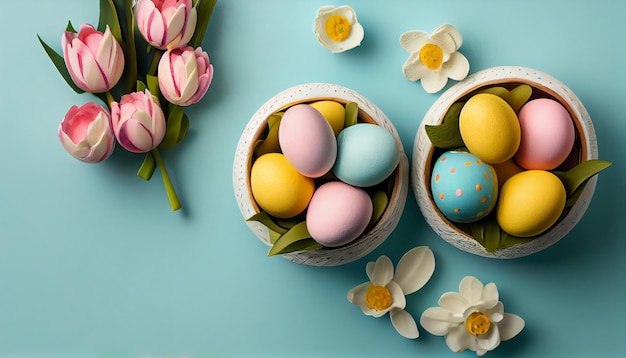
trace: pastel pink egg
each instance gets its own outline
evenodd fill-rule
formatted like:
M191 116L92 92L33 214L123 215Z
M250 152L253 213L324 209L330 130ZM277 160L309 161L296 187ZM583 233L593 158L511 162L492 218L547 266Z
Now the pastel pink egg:
M352 242L362 234L369 223L373 210L373 203L365 190L339 181L332 181L322 185L315 191L307 209L306 220L307 228L312 238L324 246L329 247L338 247Z
M529 101L521 108L518 114L521 132L521 140L519 148L514 157L515 161L522 167L526 169L533 169L550 170L556 168L567 158L571 151L575 140L575 129L573 121L566 108L557 101L546 98L540 98Z
M289 162L298 172L307 177L316 178L326 174L334 165L337 155L337 142L332 128L328 122L318 110L306 104L298 104L287 109L281 119L278 136L281 150Z

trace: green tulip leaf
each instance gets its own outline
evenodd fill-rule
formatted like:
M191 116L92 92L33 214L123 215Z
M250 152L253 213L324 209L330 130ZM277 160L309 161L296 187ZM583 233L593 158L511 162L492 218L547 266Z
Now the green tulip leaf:
M435 147L448 149L462 147L465 145L462 139L459 128L459 118L462 107L463 109L464 102L456 102L450 106L449 110L445 115L442 123L438 125L425 125L426 132L429 138Z
M100 0L100 13L99 22L97 28L99 32L105 32L107 24L108 25L112 35L120 44L124 43L118 15L113 0Z
M73 26L71 22L72 21L68 21L68 25L66 27L65 31L77 33L77 32Z
M324 247L312 238L307 238L295 242L289 245L280 251L272 254L268 254L268 256L273 256L279 254L284 254L297 251L310 251L319 249Z
M310 234L307 229L305 221L302 221L290 229L276 240L276 241L268 252L268 256L272 256L289 252L296 251L294 247L296 243L303 240L312 239ZM306 246L308 247L308 243Z
M145 92L146 87L147 88L145 83L143 81L139 80L138 80L136 84L136 91L139 92Z
M477 241L478 241L483 247L485 243L484 232L484 226L481 220L477 222L472 223L469 225L472 235L472 237Z
M151 178L156 168L156 162L151 152L147 152L146 151L144 160L142 164L137 173L137 176L147 181L149 181Z
M203 38L204 38L207 27L217 1L215 0L201 0L196 2L197 20L196 24L196 28L194 34L189 42L189 46L196 48L197 47L201 47Z
M158 77L153 75L146 75L146 81L147 87L151 94L157 97L160 95L160 91L159 86Z
M85 93L85 91L80 88L76 85L72 79L66 66L63 57L54 50L43 41L39 35L37 35L39 41L56 68L70 88L79 94Z
M571 196L577 189L583 183L594 175L605 169L611 165L611 162L594 159L588 160L579 164L573 168L565 172L556 171L552 172L562 181L568 196Z
M184 114L182 107L175 105L170 105L170 109L166 123L166 131L165 136L159 146L159 148L167 150L172 148L179 143L179 139L183 128Z
M345 105L345 113L344 128L346 128L357 123L358 121L358 104L355 102L350 102Z
M382 190L378 190L370 194L373 205L373 211L372 216L370 220L369 225L375 225L382 216L386 209L388 205L389 201L387 194Z
M261 144L257 147L255 152L256 156L260 156L267 153L275 153L280 152L280 148L278 138L279 127L283 112L278 112L280 113L272 114L268 119L268 133L266 137Z
M138 76L138 68L136 46L135 41L134 22L135 24L134 13L131 1L125 0L113 0L116 9L121 30L121 35L124 41L120 43L123 49L125 61L125 66L122 79L125 93L133 92Z
M585 187L589 180L587 180L580 185L579 185L573 193L567 196L565 204L566 209L567 208L573 206L576 202L583 192Z
M503 249L512 247L516 246L530 242L536 238L536 237L525 238L521 237L513 236L503 231L502 231L500 239L500 243L498 249Z

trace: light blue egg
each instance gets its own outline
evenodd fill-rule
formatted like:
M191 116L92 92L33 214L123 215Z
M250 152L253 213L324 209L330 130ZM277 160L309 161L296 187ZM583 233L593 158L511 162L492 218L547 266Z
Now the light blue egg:
M398 164L400 156L398 145L394 136L386 129L378 125L363 123L358 123L342 130L337 137L337 158L332 170L333 174L343 182L360 187L369 187L384 181L394 171Z
M475 222L483 218L491 212L495 205L497 198L498 189L495 171L491 165L483 162L477 157L467 152L455 151L446 151L439 157L434 165L431 177L431 190L434 202L445 217L454 222L465 223Z

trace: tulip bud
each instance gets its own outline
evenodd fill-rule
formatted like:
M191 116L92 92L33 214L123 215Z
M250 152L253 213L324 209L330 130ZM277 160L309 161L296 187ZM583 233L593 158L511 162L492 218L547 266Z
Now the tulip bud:
M170 50L164 53L160 60L158 68L158 77L159 85L162 95L170 102L182 106L187 106L196 103L201 100L209 88L213 75L213 66L209 61L207 53L202 51L200 47L195 50L190 47L186 47L178 49Z
M123 51L119 43L112 35L108 25L104 33L98 31L92 26L88 24L82 24L78 33L66 31L62 38L62 42L65 64L73 81L79 88L92 93L100 93L108 91L115 86L122 76L125 63Z
M163 139L165 134L166 128L165 116L161 108L147 89L145 92L135 92L128 94L122 96L120 102L111 102L111 113L113 130L120 145L129 151L137 153L147 152L157 147Z
M59 126L58 135L65 149L75 158L88 163L97 163L103 161L111 155L114 149L115 143L115 139L113 131L111 127L111 117L108 111L101 106L92 102L88 102L80 107L72 106L67 113Z
M191 39L195 30L197 19L197 13L196 9L192 4L192 0L139 0L135 8L135 16L138 29L146 41L151 45L162 50L167 49L171 49L185 46Z

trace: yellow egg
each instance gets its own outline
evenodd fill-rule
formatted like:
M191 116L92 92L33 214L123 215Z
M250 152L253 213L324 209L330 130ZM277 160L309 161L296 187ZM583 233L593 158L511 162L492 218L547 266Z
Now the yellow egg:
M306 209L315 189L315 185L313 179L305 177L297 171L287 160L283 154L279 153L269 153L261 156L253 163L250 176L251 188L254 199L261 208L269 214L278 218L289 218L298 215Z
M323 100L321 101L314 102L309 105L311 106L319 111L329 123L331 126L336 137L344 127L345 117L345 107L341 104L335 101L329 100Z
M462 139L470 152L485 162L492 164L501 163L511 158L516 152L520 144L521 132L518 118L509 104L501 98L495 95L487 93L480 93L471 97L462 108L459 119L459 127Z
M510 235L521 237L530 237L540 234L548 229L557 221L564 209L566 198L565 188L559 178L550 172L541 170L527 170L513 176L503 184L499 195L496 216L499 226Z

